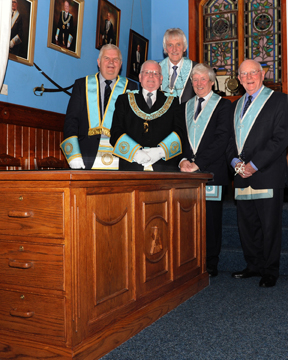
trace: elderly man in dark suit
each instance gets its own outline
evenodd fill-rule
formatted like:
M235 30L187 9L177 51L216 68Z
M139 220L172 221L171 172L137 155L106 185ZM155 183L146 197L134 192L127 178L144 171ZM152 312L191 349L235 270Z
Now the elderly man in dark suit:
M111 20L111 15L108 11L107 15L107 19L105 19L105 22L104 27L102 31L102 35L103 45L108 44L116 44L116 41L114 31L113 24Z
M70 6L69 1L65 0L67 1L64 1L64 10L62 10L60 14L56 32L55 36L56 44L60 46L64 46L68 48L69 49L70 48L73 41L73 16L70 12L69 14Z
M163 39L163 45L164 53L168 55L164 60L159 63L162 69L163 80L161 88L164 91L171 94L171 95L179 97L179 102L183 103L192 98L195 94L190 79L192 69L196 62L192 61L186 57L184 55L187 49L187 39L183 31L178 28L169 28L165 33Z
M192 74L192 83L196 96L189 100L186 104L186 112L187 138L183 147L183 158L180 164L181 171L186 172L203 171L207 171L214 174L213 180L206 187L206 261L207 272L211 276L217 276L218 272L217 266L218 264L222 238L222 187L228 184L229 180L226 158L226 150L230 136L231 130L231 101L224 99L211 91L215 81L215 73L212 68L204 64L198 64L193 67Z
M141 92L136 92L120 95L116 102L111 131L111 137L110 142L114 149L113 153L120 158L119 167L120 170L149 171L179 171L178 166L179 160L178 158L182 151L182 138L184 130L184 114L183 110L179 104L178 99L172 96L167 96L159 90L162 81L161 66L155 61L149 60L144 62L140 70L139 79L142 88Z
M286 150L288 143L288 123L287 119L288 109L287 94L277 93L263 85L265 73L260 64L253 60L245 60L240 66L238 72L240 81L247 93L234 104L234 133L227 150L228 161L235 170L235 196L237 200L238 224L242 247L247 266L244 270L233 273L233 277L238 279L249 278L255 276L261 276L259 287L270 287L275 286L279 274L282 228L282 211L285 181L287 177L287 169Z
M112 44L107 44L102 47L97 60L100 72L75 81L71 98L69 102L66 114L64 128L64 140L61 144L62 150L71 168L76 169L97 169L114 170L118 169L118 158L112 156L112 148L109 143L110 131L115 104L118 95L125 93L127 89L134 90L138 88L137 84L118 74L122 65L122 57L120 49L116 46Z

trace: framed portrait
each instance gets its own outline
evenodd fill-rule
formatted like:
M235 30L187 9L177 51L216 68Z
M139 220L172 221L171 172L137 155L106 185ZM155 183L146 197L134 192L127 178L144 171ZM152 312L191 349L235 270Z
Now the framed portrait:
M139 81L139 75L142 64L147 60L149 40L132 30L130 28L129 43L126 76L131 79Z
M11 31L9 50L9 59L31 66L33 65L34 59L35 36L36 32L37 0L12 0L12 8Z
M84 0L50 0L50 12L49 17L48 38L47 45L48 47L74 57L81 58L81 46L83 22L84 6Z
M119 46L120 19L121 10L106 0L99 0L98 3L97 24L96 29L96 42L95 47L100 50L102 46L109 43L114 45Z

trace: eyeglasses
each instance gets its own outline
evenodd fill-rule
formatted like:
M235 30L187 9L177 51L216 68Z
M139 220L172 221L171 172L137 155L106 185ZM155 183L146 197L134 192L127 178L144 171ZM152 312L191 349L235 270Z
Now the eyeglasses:
M251 76L255 76L262 70L253 70L249 72L240 72L240 76L243 77L247 77L249 73Z
M110 58L106 56L103 56L103 60L106 62L110 62L108 63L112 62L117 64L121 62L120 58Z
M161 73L157 71L147 70L143 71L141 71L141 75L142 74L145 76L149 76L151 75L157 77L161 76Z

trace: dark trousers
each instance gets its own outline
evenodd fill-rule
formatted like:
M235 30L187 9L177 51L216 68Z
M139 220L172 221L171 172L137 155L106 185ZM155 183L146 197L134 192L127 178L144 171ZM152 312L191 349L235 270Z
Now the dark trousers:
M237 200L238 225L242 247L247 266L251 271L259 272L262 276L266 274L272 275L278 278L279 272L282 232L282 211L283 205L284 189L273 189L273 198L268 199L246 200Z
M222 220L223 200L219 201L206 201L206 257L207 267L214 267L218 265L219 259L219 255L221 250L222 236Z

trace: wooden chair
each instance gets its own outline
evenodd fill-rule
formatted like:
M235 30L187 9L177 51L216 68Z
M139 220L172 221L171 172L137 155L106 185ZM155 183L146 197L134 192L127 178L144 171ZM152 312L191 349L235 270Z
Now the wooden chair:
M34 158L34 165L36 170L39 169L60 169L67 168L65 160L61 160L56 158L52 156L48 156L50 157L42 158L44 159Z
M27 168L27 159L25 159L22 157L16 158L12 156L5 153L1 153L3 154L0 154L0 170L26 170ZM12 166L14 169L11 169ZM15 169L16 166L17 169Z

